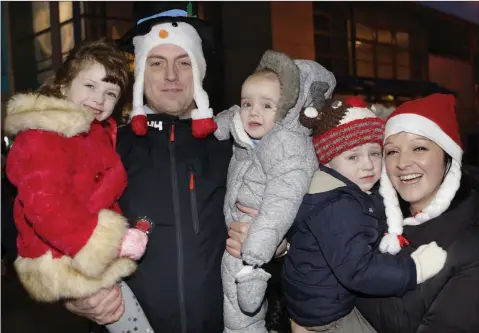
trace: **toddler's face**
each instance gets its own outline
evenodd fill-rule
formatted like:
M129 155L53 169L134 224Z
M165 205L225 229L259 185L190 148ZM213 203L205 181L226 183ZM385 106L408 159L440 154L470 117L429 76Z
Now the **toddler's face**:
M242 86L241 97L241 108L240 115L243 126L247 134L254 139L260 139L273 128L276 118L276 113L280 96L280 84L278 79L259 76L254 76L247 79Z
M72 81L69 87L64 92L67 99L79 106L85 107L93 112L97 120L102 121L106 119L111 115L120 96L121 91L119 85L103 81L106 75L106 71L103 65L96 62L86 66Z
M335 170L359 186L364 191L369 191L380 178L382 167L382 151L381 146L377 143L367 143L352 149L344 152L332 159L327 165L329 167Z

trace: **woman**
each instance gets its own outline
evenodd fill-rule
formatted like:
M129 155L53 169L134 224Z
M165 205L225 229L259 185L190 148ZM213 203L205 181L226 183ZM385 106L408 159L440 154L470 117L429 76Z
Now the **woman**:
M400 298L395 297L358 299L357 307L377 331L390 333L427 332L464 332L468 333L479 332L479 187L476 180L461 171L462 148L454 108L455 100L452 95L433 94L427 97L404 103L391 114L386 123L384 152L385 160L380 191L384 198L388 223L388 235L381 241L380 250L395 253L400 249L399 239L405 239L407 246L401 251L412 251L422 245L434 241L448 252L446 264L440 273Z

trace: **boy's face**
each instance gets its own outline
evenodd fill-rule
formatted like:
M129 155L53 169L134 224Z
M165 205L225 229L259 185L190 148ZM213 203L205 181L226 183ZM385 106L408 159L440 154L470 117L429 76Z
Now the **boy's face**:
M103 81L106 76L106 71L103 65L102 65L97 62L95 62L90 65L87 65L72 81L69 87L65 89L65 93L66 99L76 104L76 105L84 107L92 111L98 121L102 121L106 119L111 115L120 96L121 90L119 85Z
M258 75L249 78L243 83L241 94L241 110L240 115L243 126L247 134L254 139L260 139L272 129L275 123L277 107L280 97L280 84L277 78Z
M335 170L359 186L364 191L369 191L380 178L382 167L382 151L381 146L377 143L367 143L352 149L344 152L332 159L327 165L329 167Z

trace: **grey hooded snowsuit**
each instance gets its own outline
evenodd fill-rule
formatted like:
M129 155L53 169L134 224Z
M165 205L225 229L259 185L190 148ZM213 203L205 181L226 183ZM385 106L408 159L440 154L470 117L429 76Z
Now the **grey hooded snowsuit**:
M304 195L308 189L312 175L318 169L318 164L309 130L301 125L299 121L300 111L312 105L319 111L323 105L324 100L330 98L335 87L336 82L333 74L314 61L297 60L293 63L299 68L299 94L296 102L283 119L276 122L275 126L266 134L256 146L246 133L241 122L238 106L234 106L218 115L215 119L219 127L214 136L221 140L228 139L231 133L235 141L232 158L229 166L224 210L227 227L234 221L247 221L252 219L238 210L236 203L259 210L259 214L252 222L242 249L243 261L225 252L222 263L222 278L224 294L224 308L225 332L258 333L266 332L265 323L266 303L264 299L267 281L271 276L259 267L271 260L277 247L284 237L293 222ZM278 63L265 66L276 72L281 80L281 76L276 70ZM264 65L265 54L258 69Z

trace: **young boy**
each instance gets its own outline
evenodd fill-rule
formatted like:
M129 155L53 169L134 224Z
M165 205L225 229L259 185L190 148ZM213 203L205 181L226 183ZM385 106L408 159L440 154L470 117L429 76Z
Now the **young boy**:
M274 51L267 51L263 56L257 69L243 84L241 94L241 107L235 106L220 114L215 120L218 125L215 135L220 140L229 138L230 133L235 140L234 151L228 173L227 190L224 207L226 223L228 227L234 221L250 221L250 217L244 214L237 208L237 204L258 210L259 214L252 222L242 249L242 261L225 252L222 265L223 290L225 295L224 306L225 332L266 332L265 321L266 304L264 300L267 281L271 276L260 267L272 259L276 249L291 225L317 165L309 130L299 123L299 113L304 107L313 105L319 108L324 104L324 100L330 97L335 85L334 75L313 61L294 61L285 55ZM318 97L313 103L312 95Z
M301 123L313 129L313 140L320 166L314 175L308 193L304 198L293 226L288 234L290 248L285 261L283 280L288 312L292 320L291 325L293 332L376 332L355 308L355 293L378 295L402 295L439 272L445 262L446 254L435 242L428 244L409 255L402 253L395 256L379 253L377 245L382 236L385 216L383 204L375 186L381 175L384 123L364 102L357 98L329 101L320 112L306 112L301 115Z

